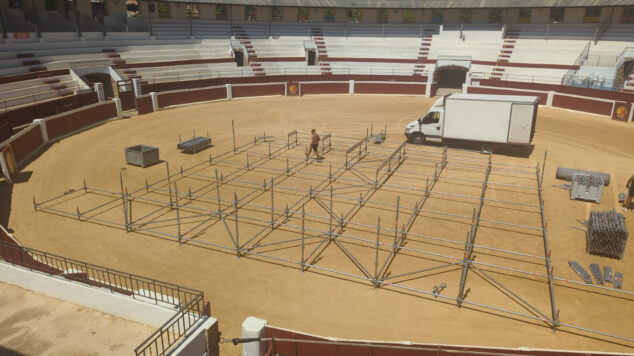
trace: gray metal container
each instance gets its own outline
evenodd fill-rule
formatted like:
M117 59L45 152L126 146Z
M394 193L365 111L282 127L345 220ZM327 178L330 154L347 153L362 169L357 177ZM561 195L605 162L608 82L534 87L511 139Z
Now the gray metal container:
M604 182L601 176L597 176L586 174L573 173L572 180L570 187L570 198L573 200L581 200L592 201L598 203L600 203L604 186Z
M600 176L603 180L605 186L608 186L610 181L610 175L606 173L589 171L562 167L558 167L556 173L556 178L571 181L574 173L585 174L596 176Z
M211 139L207 137L195 137L191 139L177 144L177 149L178 149L187 153L195 153L209 147L211 143Z
M136 145L125 149L126 160L127 164L137 165L144 168L159 162L159 149L155 147L143 145Z

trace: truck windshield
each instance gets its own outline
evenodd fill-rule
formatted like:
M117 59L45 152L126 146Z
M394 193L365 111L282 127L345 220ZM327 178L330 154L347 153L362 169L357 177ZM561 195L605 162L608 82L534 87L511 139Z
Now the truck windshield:
M439 122L440 114L440 112L429 112L422 120L422 124L434 124Z

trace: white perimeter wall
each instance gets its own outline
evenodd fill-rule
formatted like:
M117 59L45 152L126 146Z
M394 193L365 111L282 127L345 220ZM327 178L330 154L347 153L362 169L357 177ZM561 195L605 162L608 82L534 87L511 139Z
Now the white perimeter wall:
M80 283L49 276L43 273L32 271L0 261L0 282L11 284L62 300L88 308L104 312L121 318L137 322L157 328L164 324L167 320L175 314L175 309L164 307L133 299L132 297L111 292L104 289L85 285Z

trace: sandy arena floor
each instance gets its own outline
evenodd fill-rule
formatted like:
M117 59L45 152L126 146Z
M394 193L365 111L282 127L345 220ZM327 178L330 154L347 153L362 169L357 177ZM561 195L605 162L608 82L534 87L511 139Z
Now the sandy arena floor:
M379 262L389 257L394 235L396 204L399 199L399 226L407 222L425 190L426 176L433 177L436 162L441 159L442 146L407 147L407 158L378 191L371 188L376 168L403 140L404 125L424 113L434 99L407 97L361 96L318 96L299 98L260 98L182 107L112 122L57 142L23 169L23 182L1 190L1 198L12 201L8 224L19 240L27 246L203 290L226 338L240 335L240 323L248 316L257 316L274 325L327 336L351 338L512 347L527 347L633 352L634 343L563 328L555 333L538 320L493 311L466 304L461 308L443 297L457 297L461 266L451 266L396 279L399 274L456 262L445 257L463 257L465 237L471 226L471 214L478 206L488 156L449 148L448 161L410 229L411 235L385 272L390 281L411 288L373 287L371 283L355 277L374 273L376 230L371 228L381 218ZM467 301L495 306L512 312L537 315L489 281L488 275L508 287L545 314L552 317L548 285L545 279L487 267L486 263L545 274L541 231L496 223L502 221L529 227L541 226L535 167L549 151L543 185L554 276L580 281L567 262L574 259L587 268L593 262L625 273L623 290L633 290L634 259L631 242L622 261L586 255L584 233L576 229L592 210L619 209L617 199L634 167L634 126L596 116L540 107L534 151L527 158L495 153L475 244L522 253L511 255L483 247L473 250L481 272L469 271ZM89 222L33 210L32 197L40 202L83 184L120 193L119 173L130 193L139 188L144 197L165 203L169 198L166 185L144 194L144 184L166 178L164 163L144 169L125 165L123 149L136 144L156 145L173 173L213 157L224 162L205 163L174 178L181 193L181 232L193 229L182 246L157 232L176 234L175 209L162 211L146 226L155 232L129 233L105 223ZM555 281L555 298L562 322L634 339L632 296ZM612 176L600 205L570 200L568 192L551 185L565 183L554 178L558 166L607 172ZM287 157L292 174L276 179L274 213L281 216L288 202L292 211L311 185L321 193L305 205L307 233L306 253L312 266L302 273L296 261L301 260L301 243L297 239L301 218L298 212L270 232L270 191L256 186L285 170ZM87 210L116 196L77 191L48 205L72 213L78 206L82 214L123 223L123 210L119 199L101 209ZM215 217L204 222L199 208L208 215L217 210L215 167L227 182L220 188L222 209L229 214L234 196L249 203L239 209L240 244L274 259L251 255L238 258L234 251L213 245L232 246L235 218L226 216L227 227ZM387 143L381 146L369 145L367 155L349 171L342 170L345 150L364 135L372 123L375 132L387 124ZM333 136L333 149L323 161L301 162L310 128ZM255 135L273 135L272 158L268 160L268 142L249 149L250 170L233 173L246 163L246 152L218 157L232 148L231 120L235 121L239 145L252 143ZM339 217L351 210L349 223L340 233L359 238L326 242L318 231L329 231L329 186L333 187L332 213ZM194 129L198 134L210 131L214 147L194 155L177 153L178 134L188 138ZM140 199L132 204L133 220L150 213L158 207ZM300 147L285 148L288 131L299 130ZM428 291L443 282L448 284L439 299L413 290ZM240 348L223 344L222 354L239 354ZM634 213L626 214L628 229L634 231ZM443 241L428 240L423 236L443 236ZM328 185L330 165L336 178ZM364 207L353 208L361 195ZM328 268L348 274L333 274Z
M135 348L153 332L154 328L97 311L85 308L8 284L0 283L0 321L0 345L17 354L28 355L93 355L132 354Z

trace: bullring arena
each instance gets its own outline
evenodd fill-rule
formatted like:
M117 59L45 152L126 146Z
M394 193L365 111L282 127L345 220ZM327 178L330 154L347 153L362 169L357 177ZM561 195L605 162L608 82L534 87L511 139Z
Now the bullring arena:
M541 99L531 149L502 148L483 154L478 144L410 144L402 134L406 125L428 111L443 89L429 72L424 78L402 75L351 74L350 67L347 74L282 74L205 78L162 82L148 77L121 80L117 97L112 101L97 89L73 94L98 101L21 125L0 147L8 147L20 170L0 185L2 199L3 259L16 266L26 266L70 281L175 306L177 315L145 341L140 328L129 332L137 342L136 354L166 355L196 328L178 318L207 315L216 319L220 339L244 336L243 321L252 315L274 325L266 334L301 339L300 333L352 340L380 340L399 347L432 347L449 353L452 345L470 345L453 352L472 353L485 346L487 354L532 353L521 348L617 353L631 353L634 347L632 272L634 268L631 242L620 260L587 254L583 224L591 212L615 209L625 216L627 229L634 232L634 214L621 210L619 199L634 166L632 93L541 82L532 83L489 77L478 79L470 69L463 93L535 95ZM572 200L555 175L558 166L610 173L600 204ZM624 273L623 288L585 283L568 264L572 260L587 268L593 262ZM57 353L20 342L9 331L0 336L0 350L15 350L21 354L83 354L87 350L71 343ZM126 164L125 148L141 144L158 148L161 161L145 168ZM191 154L178 151L177 144L194 136L211 137L211 146ZM322 161L306 155L313 127L321 136ZM62 269L53 255L104 267L98 276L80 263ZM302 355L300 346L277 343L277 354ZM223 341L219 354L241 355L241 347ZM102 354L132 354L131 345L123 344ZM202 310L203 299L210 301L209 313ZM111 269L116 271L121 280L110 280ZM97 341L111 346L115 340ZM159 352L160 341L169 345Z

